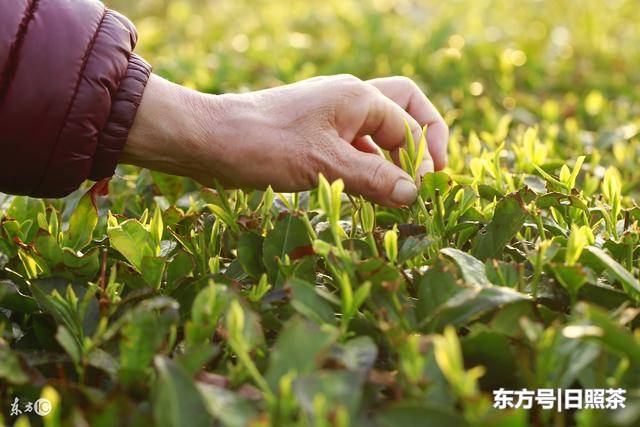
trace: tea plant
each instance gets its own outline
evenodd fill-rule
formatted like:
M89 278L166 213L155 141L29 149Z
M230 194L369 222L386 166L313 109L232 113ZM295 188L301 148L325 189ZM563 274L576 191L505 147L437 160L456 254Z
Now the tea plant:
M327 1L311 9L306 2L224 2L214 11L207 2L109 2L138 14L144 52L161 74L211 92L289 81L315 74L351 71L364 78L374 74L407 74L426 84L451 126L449 166L444 171L416 176L425 140L414 141L410 132L400 158L403 168L419 181L419 199L410 207L392 210L343 193L343 184L320 176L318 189L297 195L225 189L215 183L204 189L185 179L122 166L115 177L58 201L0 196L0 421L12 425L40 425L34 414L11 415L11 403L48 398L55 409L41 421L46 425L289 426L404 426L425 425L520 426L635 426L640 422L640 208L638 204L639 84L630 64L639 62L640 33L630 16L635 2L585 2L564 20L567 1L505 5L479 1L427 6L407 1ZM509 389L626 388L626 408L569 410L495 409L492 390ZM224 44L207 62L207 25ZM319 42L326 36L337 42L332 48ZM281 56L264 46L283 46ZM429 15L428 25L413 20ZM271 18L254 23L255 14Z

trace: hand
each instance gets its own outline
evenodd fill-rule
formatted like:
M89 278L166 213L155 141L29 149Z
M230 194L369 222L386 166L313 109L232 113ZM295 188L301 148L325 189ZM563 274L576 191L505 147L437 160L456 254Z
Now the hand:
M448 128L442 118L427 98L411 80L398 77L362 81L352 76L319 77L276 88L242 94L206 95L181 87L153 75L149 82L123 154L122 162L192 178L209 187L216 178L225 186L263 189L270 185L277 191L292 192L311 189L316 186L319 172L331 180L342 178L349 193L362 195L371 201L393 207L412 204L417 194L416 184L398 165L399 150L405 143L404 120L408 122L415 139L419 140L423 126L427 125L428 150L420 168L421 174L443 168L447 161ZM380 149L388 150L396 164L386 160Z

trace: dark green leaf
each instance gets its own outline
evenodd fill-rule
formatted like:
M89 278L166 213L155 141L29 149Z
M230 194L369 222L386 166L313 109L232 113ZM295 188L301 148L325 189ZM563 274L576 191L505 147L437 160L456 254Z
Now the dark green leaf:
M0 341L0 362L0 377L9 383L18 385L27 383L29 379L28 375L23 370L19 359L16 353L15 353L7 346Z
M491 310L508 304L528 299L527 296L509 288L503 287L492 286L478 289L468 289L458 293L444 304L440 306L427 322L422 323L428 326L428 330L439 330L448 324L459 325L466 323Z
M484 287L490 285L490 283L486 275L485 266L484 264L473 256L454 248L443 248L441 253L452 259L459 268L462 276L466 283L471 286Z
M233 392L217 386L198 382L197 386L204 399L208 411L215 419L220 420L223 426L228 427L244 427L250 425L252 420L259 418L258 412L253 405Z
M159 426L174 427L186 426L191 427L208 427L212 425L212 418L208 410L203 396L187 373L177 364L166 357L155 356L155 365L158 372L158 378L155 385L154 416L155 423Z
M280 378L289 372L293 372L297 375L306 374L312 372L322 364L322 359L329 357L329 348L337 338L336 334L321 329L313 323L298 317L293 317L284 327L271 351L269 366L266 377L273 390L277 390Z
M303 220L291 214L284 214L276 223L274 229L271 229L264 240L263 249L263 261L269 275L270 281L278 285L282 279L278 269L277 259L284 260L285 256L290 255L296 249L308 246L312 243L308 235L307 228Z
M418 292L418 310L419 318L422 319L431 315L443 304L455 295L466 288L458 284L455 276L448 271L442 270L440 265L437 265L427 271L420 280Z
M398 256L398 263L403 264L407 261L420 255L426 251L434 242L430 239L425 236L409 236L403 243L400 249Z
M497 256L504 246L510 242L520 230L528 214L525 208L523 198L527 194L519 193L511 193L500 200L496 206L493 218L485 228L481 230L471 253L478 259L483 260Z
M637 301L640 301L640 284L636 278L626 269L602 250L594 246L590 246L584 250L597 258L600 262L622 285L624 290L633 298Z
M237 243L238 259L247 274L258 280L265 270L265 268L262 262L262 251L264 239L262 236L252 232L246 232L240 236Z
M335 316L334 311L328 302L317 293L314 285L297 278L294 278L287 281L286 286L290 287L293 294L291 300L291 304L296 311L319 324L327 323L331 324L335 323Z

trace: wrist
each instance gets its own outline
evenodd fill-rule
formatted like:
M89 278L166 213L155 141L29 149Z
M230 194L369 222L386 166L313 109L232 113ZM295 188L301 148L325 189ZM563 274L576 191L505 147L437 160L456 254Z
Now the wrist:
M178 85L163 79L156 75L152 75L146 89L119 163L134 165L167 173L194 178L202 182L206 176L211 176L216 167L209 160L219 158L222 150L218 132L223 122L223 96L208 95ZM208 164L207 170L199 169L202 164Z

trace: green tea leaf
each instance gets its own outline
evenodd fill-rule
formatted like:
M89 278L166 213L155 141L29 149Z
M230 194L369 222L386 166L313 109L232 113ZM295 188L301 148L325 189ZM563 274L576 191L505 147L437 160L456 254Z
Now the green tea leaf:
M307 228L303 220L291 214L285 214L276 222L273 229L268 232L263 244L263 261L269 276L270 282L276 284L276 286L281 285L282 279L281 275L279 271L276 259L284 260L285 256L290 255L295 249L311 245L311 240L308 235Z
M259 414L254 405L234 392L214 385L198 382L196 385L204 399L206 407L209 412L215 419L220 420L225 427L244 427L251 424L252 420L259 420Z
M82 355L82 349L81 345L71 333L63 325L59 325L57 330L56 339L58 342L76 364L80 362Z
M143 269L143 258L148 257L155 257L155 246L150 232L136 219L127 220L116 226L108 227L108 235L110 244L124 256L138 272L142 273Z
M575 326L568 326L563 330L563 334L569 338L580 338L597 340L603 343L609 348L619 354L626 355L635 366L640 366L640 343L629 332L613 322L610 315L606 312L596 307L583 303L576 304L576 312L579 319L583 319L588 325L596 327L587 328L581 323Z
M465 287L460 285L454 275L447 271L442 269L441 265L436 265L425 273L420 280L418 291L418 310L419 318L422 319L432 315L439 307L461 291L465 290Z
M171 326L177 318L177 305L175 301L165 297L157 297L146 301L128 313L121 331L122 336L119 347L120 353L120 377L124 384L138 383L144 381L150 372L150 363L165 340Z
M525 221L528 216L528 213L524 205L523 194L519 193L511 193L500 200L496 206L493 218L480 232L472 251L473 256L481 260L497 256L504 246L510 242L520 230Z
M212 418L208 411L204 398L187 373L177 364L166 357L155 356L155 365L158 372L158 377L155 387L155 396L153 409L155 423L159 426L173 427L184 426L207 427L212 425Z
M266 271L262 261L262 255L264 240L262 236L252 232L246 232L240 236L237 243L238 259L243 268L249 275L255 279L258 279Z
M441 197L445 196L451 183L451 178L444 172L438 171L440 172L426 173L422 178L420 189L420 195L425 199L435 200L437 191Z
M284 375L291 372L297 376L313 372L329 355L328 349L337 340L337 334L321 329L316 325L299 317L294 317L285 324L271 352L266 378L272 389L277 390L280 379Z
M65 237L62 243L62 247L67 247L77 251L80 250L91 241L92 235L98 221L98 217L97 212L89 192L79 202L69 222L69 230L65 233Z
M330 304L317 293L314 285L297 278L292 278L286 282L286 287L290 287L293 293L291 301L291 305L296 311L319 324L325 323L330 324L335 323L335 314Z
M622 285L626 293L637 301L640 301L640 282L632 274L616 261L607 254L601 249L594 246L590 246L584 249L597 258L600 262Z
M398 264L402 265L409 260L414 258L422 254L430 248L435 242L425 236L409 236L403 243L399 250L398 257Z
M491 285L486 275L485 265L473 256L454 248L443 248L440 252L453 260L459 268L464 279L469 285L476 287L485 287Z
M527 296L509 288L492 286L480 289L468 289L457 293L437 309L431 317L422 322L424 325L428 325L427 329L431 331L439 330L446 325L458 325L471 320L494 309L502 306L520 301L527 300Z
M9 383L19 385L25 384L29 381L29 377L22 367L19 358L13 350L4 344L0 342L0 360L3 360L0 364L0 377Z

